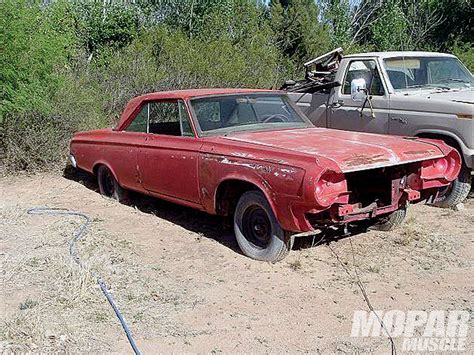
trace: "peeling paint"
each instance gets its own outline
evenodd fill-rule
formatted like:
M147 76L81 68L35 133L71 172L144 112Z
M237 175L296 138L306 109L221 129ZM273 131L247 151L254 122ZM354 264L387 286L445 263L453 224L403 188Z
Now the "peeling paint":
M405 151L404 153L408 155L422 155L429 154L431 155L437 153L433 150L412 150L410 151Z
M250 159L254 159L255 157L255 156L249 153L233 152L231 153L230 154L230 155L238 157L246 158Z
M389 161L390 160L386 158L384 154L378 154L374 155L366 154L353 154L352 156L343 160L345 165L348 166L371 165L375 164Z

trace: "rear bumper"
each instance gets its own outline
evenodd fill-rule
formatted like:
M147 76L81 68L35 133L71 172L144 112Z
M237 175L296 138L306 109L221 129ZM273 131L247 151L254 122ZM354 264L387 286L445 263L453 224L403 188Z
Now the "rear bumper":
M70 154L69 156L69 160L71 164L74 168L77 168L77 162L74 156L75 155Z

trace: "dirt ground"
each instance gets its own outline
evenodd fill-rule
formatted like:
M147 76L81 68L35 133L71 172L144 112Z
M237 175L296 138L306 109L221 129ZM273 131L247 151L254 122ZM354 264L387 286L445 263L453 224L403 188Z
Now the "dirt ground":
M474 290L472 260L474 253L474 199L467 200L462 211L445 210L427 206L412 206L405 224L394 232L371 231L311 247L302 243L282 262L275 264L254 261L241 254L230 230L224 227L222 219L152 198L135 198L133 206L126 206L100 196L93 181L86 178L68 177L51 173L32 176L0 178L0 260L1 264L0 351L27 352L131 352L128 342L114 314L88 270L96 271L103 277L127 320L142 352L236 353L301 352L319 353L348 352L390 352L390 343L385 337L350 338L354 310L369 310L354 280L344 270L330 249L331 247L350 271L356 269L376 310L466 310L472 313ZM68 255L68 241L81 220L73 217L33 216L26 213L27 209L36 206L61 207L83 212L93 218L91 230L78 244L79 252L88 269L82 271ZM472 315L466 349L473 352Z

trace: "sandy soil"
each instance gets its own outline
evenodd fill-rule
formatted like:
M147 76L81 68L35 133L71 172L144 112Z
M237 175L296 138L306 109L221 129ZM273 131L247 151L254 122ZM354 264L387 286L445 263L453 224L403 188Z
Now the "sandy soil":
M93 218L92 229L77 247L89 270L95 270L104 278L126 318L143 352L190 352L194 353L263 352L389 352L391 346L385 337L367 338L350 338L353 311L368 309L354 280L346 273L330 248L336 253L349 270L356 268L374 308L381 310L473 310L474 200L469 200L462 211L444 210L426 206L413 206L403 227L393 232L368 232L311 247L302 243L282 262L275 264L253 261L240 253L231 233L219 218L151 198L136 198L133 206L125 206L100 196L93 181L67 178L53 174L0 178L0 260L1 264L0 351L130 352L130 348L115 315L87 270L80 270L68 255L68 242L79 221L76 217L28 216L26 209L37 206L61 207L81 211ZM473 352L471 316L467 350Z

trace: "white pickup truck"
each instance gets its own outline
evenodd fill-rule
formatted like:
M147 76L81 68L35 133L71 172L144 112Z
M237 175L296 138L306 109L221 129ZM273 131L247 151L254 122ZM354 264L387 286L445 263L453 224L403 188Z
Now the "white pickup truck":
M457 180L437 197L436 204L443 207L452 207L463 201L469 195L474 167L474 82L472 74L454 55L428 52L388 52L355 54L343 56L341 48L305 63L305 79L299 82L287 81L283 87L311 121L317 126L345 130L440 139L459 150L463 158L463 168Z

